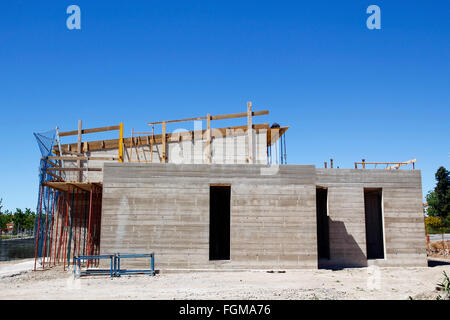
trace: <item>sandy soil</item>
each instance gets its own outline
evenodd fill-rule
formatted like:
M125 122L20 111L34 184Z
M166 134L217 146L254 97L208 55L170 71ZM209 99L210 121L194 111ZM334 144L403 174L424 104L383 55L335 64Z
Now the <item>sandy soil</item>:
M72 272L64 272L59 266L46 271L29 271L6 277L0 278L0 299L407 299L411 297L415 299L435 299L440 293L435 290L436 284L442 280L444 270L450 275L450 264L424 268L368 268L346 269L336 271L328 270L315 270L287 271L283 273L268 273L264 271L232 272L204 272L159 274L154 277L143 275L124 276L111 279L105 276L74 278ZM10 267L12 262L0 263L0 270L6 266ZM17 260L15 264L24 263Z

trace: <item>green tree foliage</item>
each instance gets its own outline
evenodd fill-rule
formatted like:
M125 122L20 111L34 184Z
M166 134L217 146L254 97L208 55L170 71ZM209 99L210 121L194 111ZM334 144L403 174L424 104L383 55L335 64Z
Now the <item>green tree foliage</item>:
M34 227L35 215L36 214L26 207L25 211L24 211L18 208L15 210L13 218L14 226L14 232L19 232L25 230L32 230Z
M18 208L17 208L15 212L13 213L8 210L3 211L2 199L0 197L0 229L2 230L6 228L8 223L13 222L14 224L14 232L22 231L26 230L28 231L34 229L35 217L35 213L28 208L24 211Z
M427 211L427 215L430 216L435 217L439 217L438 211L435 209L437 206L437 196L435 192L430 190L426 196L426 200L428 205Z
M447 223L450 218L450 172L441 166L436 172L435 176L437 183L435 189L427 194L426 199L428 204L428 208L427 212L429 216L433 216L443 218L441 219Z
M12 215L8 210L3 211L3 205L2 203L3 199L0 199L0 229L2 230L6 228L7 223L11 222L13 220Z
M26 219L24 227L27 230L32 230L34 229L35 219L35 213L30 210L32 209L27 208L26 207L25 212Z

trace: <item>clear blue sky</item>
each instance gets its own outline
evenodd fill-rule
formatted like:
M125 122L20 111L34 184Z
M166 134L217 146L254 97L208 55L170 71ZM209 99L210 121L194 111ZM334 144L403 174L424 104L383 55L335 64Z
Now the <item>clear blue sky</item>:
M253 101L254 109L270 109L270 116L260 117L259 122L277 122L291 127L287 133L288 163L322 165L332 157L337 167L352 168L355 161L402 161L418 158L417 166L422 172L424 194L435 186L434 173L441 164L450 169L450 4L449 0L419 1L220 1L33 1L2 1L0 5L0 170L1 174L0 195L7 209L37 207L39 151L32 133L51 129L58 125L63 131L76 129L78 119L83 119L86 128L124 123L127 135L131 129L147 130L146 122L212 114L244 112L248 101ZM68 30L66 9L72 3L81 7L81 30ZM368 30L366 8L374 3L381 8L381 30Z

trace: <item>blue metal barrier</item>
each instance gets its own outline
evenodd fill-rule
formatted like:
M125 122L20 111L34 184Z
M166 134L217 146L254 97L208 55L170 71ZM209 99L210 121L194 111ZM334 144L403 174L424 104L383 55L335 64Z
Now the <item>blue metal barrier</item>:
M81 275L109 275L112 277L114 276L115 266L114 268L113 263L115 263L115 255L111 254L107 255L93 255L75 256L74 259L74 276L78 275L77 274L77 265L78 267L78 274ZM81 261L84 260L96 260L98 259L110 259L110 270L106 269L88 269L84 271L81 271Z
M96 255L74 256L74 277L78 276L77 275L77 267L78 269L78 275L110 275L112 279L112 277L119 277L124 274L146 274L155 275L155 268L154 253L146 254L124 254L117 253L113 254L101 255ZM136 270L120 269L120 260L123 258L150 258L150 269L140 269ZM86 269L85 271L81 271L81 260L95 260L97 259L110 259L110 269Z
M154 253L146 254L122 254L118 253L115 255L115 259L114 266L115 266L114 271L115 276L118 277L123 274L146 274L155 275L154 262ZM124 258L150 258L150 269L131 270L125 269L121 269L120 266L120 260Z

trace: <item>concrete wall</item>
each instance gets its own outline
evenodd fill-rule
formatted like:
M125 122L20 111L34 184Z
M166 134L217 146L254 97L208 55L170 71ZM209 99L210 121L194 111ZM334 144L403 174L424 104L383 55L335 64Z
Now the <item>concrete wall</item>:
M319 262L322 267L359 267L373 264L381 266L426 266L424 223L422 207L421 174L419 170L394 170L316 169L312 166L285 165L271 171L262 165L231 165L124 163L104 163L101 252L143 253L154 251L159 269L265 269L314 268L318 267L317 254L316 213L316 186L326 187L328 191L328 206L330 241L330 258ZM231 184L231 259L227 261L209 261L209 189L211 184ZM364 197L364 188L381 188L385 252L384 259L367 260Z
M366 266L371 263L380 266L427 266L424 221L422 199L421 176L420 170L395 170L391 171L381 170L333 169L317 169L317 186L328 187L328 210L330 226L330 261L322 260L321 265L348 266ZM366 260L366 244L364 202L364 188L382 188L382 207L384 222L384 233L385 259Z
M162 269L180 268L203 269L260 269L317 268L315 195L315 166L281 166L278 172L267 175L262 165L194 165L114 163L104 163L104 178L101 247L102 252L140 253L155 252L157 268ZM211 184L231 184L231 255L229 261L209 261L209 189Z

